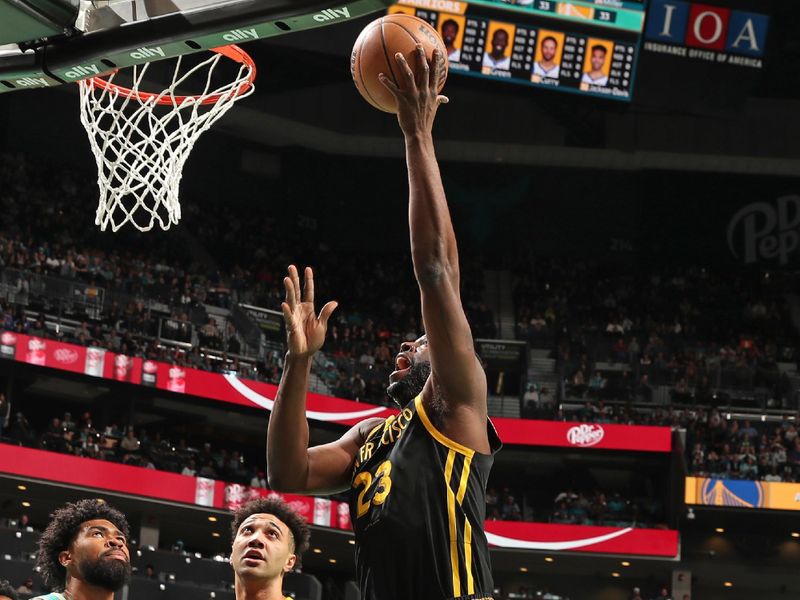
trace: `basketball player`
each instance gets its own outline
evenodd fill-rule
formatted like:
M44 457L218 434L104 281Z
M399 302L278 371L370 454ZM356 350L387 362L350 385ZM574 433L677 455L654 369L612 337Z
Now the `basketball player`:
M558 79L560 72L560 65L555 60L558 47L558 42L553 36L546 36L541 40L540 48L542 60L534 62L534 74L542 77Z
M12 585L6 580L0 580L0 600L18 600L18 597Z
M509 33L504 29L498 29L494 31L491 42L491 50L484 53L483 64L484 67L489 67L493 69L506 70L510 69L510 56L506 56L505 52L509 42Z
M37 564L47 586L59 592L38 597L33 600L113 600L114 594L129 580L131 572L130 558L127 544L129 529L126 517L100 500L88 499L67 504L53 513L49 524L39 540Z
M448 19L443 22L441 29L442 36L448 55L448 60L452 62L460 62L460 49L455 46L456 41L459 33L460 28L458 22L453 19Z
M607 49L602 45L597 44L592 47L590 61L591 69L583 74L582 82L598 86L606 86L608 82L608 76L604 73L603 69L605 62L607 53Z
M356 567L363 600L426 599L490 599L493 589L487 541L483 530L486 482L499 442L487 415L487 385L460 299L460 273L456 241L434 151L431 129L439 106L448 100L435 92L443 73L444 57L436 50L430 67L421 48L417 48L417 77L400 54L396 58L401 74L399 87L380 77L397 99L399 124L404 134L410 186L409 219L412 258L419 291L426 335L402 345L386 392L402 408L399 414L385 419L373 418L362 421L337 441L308 449L308 426L305 416L305 402L312 357L323 345L327 322L337 303L329 302L315 315L313 272L306 267L302 291L297 269L292 265L284 282L287 296L282 308L287 327L289 352L269 423L267 443L270 486L280 490L310 493L350 491L350 512L356 539Z
M304 519L279 498L271 497L248 502L235 513L232 525L232 547L230 561L233 568L236 600L292 600L285 597L282 591L284 575L292 570L308 546L309 530Z

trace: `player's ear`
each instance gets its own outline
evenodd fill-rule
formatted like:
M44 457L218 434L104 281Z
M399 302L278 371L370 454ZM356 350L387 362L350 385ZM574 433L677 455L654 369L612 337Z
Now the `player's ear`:
M58 556L58 560L62 567L67 567L72 561L71 552L67 550L60 552Z
M288 557L283 569L284 573L291 572L294 568L297 562L297 556L294 554L290 554Z

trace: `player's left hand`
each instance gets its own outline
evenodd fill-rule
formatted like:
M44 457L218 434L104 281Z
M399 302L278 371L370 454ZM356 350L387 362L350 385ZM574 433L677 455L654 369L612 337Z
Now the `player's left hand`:
M445 58L438 49L434 49L430 65L427 60L423 46L418 44L414 57L417 62L416 75L401 52L396 53L395 57L400 73L398 86L382 72L379 76L380 80L389 90L397 100L399 124L405 135L430 134L438 108L442 104L449 102L448 98L438 93L441 81L444 76Z

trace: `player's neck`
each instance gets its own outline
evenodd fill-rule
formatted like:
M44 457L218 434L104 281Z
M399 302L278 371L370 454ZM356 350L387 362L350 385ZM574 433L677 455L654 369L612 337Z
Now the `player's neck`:
M65 600L113 600L114 596L114 592L104 588L90 584L76 578L70 577L68 579L66 587L63 593Z
M543 68L549 69L551 68L556 64L551 60L544 60L540 63Z
M243 581L238 577L236 577L235 584L235 596L236 600L284 600L284 596L282 590L282 578L277 578L266 583L263 581Z

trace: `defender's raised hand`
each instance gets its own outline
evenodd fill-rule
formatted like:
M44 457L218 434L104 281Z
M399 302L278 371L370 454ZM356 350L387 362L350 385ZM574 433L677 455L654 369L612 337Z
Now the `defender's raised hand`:
M450 101L447 97L439 94L440 85L445 74L446 59L439 49L434 50L429 65L423 47L420 43L415 51L416 73L411 68L402 53L398 53L394 56L400 71L398 86L383 73L379 75L380 80L396 98L398 107L398 121L405 135L430 134L439 105Z
M323 346L329 318L338 305L336 301L326 302L317 317L314 307L314 287L313 272L310 267L306 267L304 273L304 285L301 293L300 280L298 270L294 265L289 265L288 270L288 276L283 279L286 292L286 300L280 305L286 322L289 354L300 357L313 355Z

